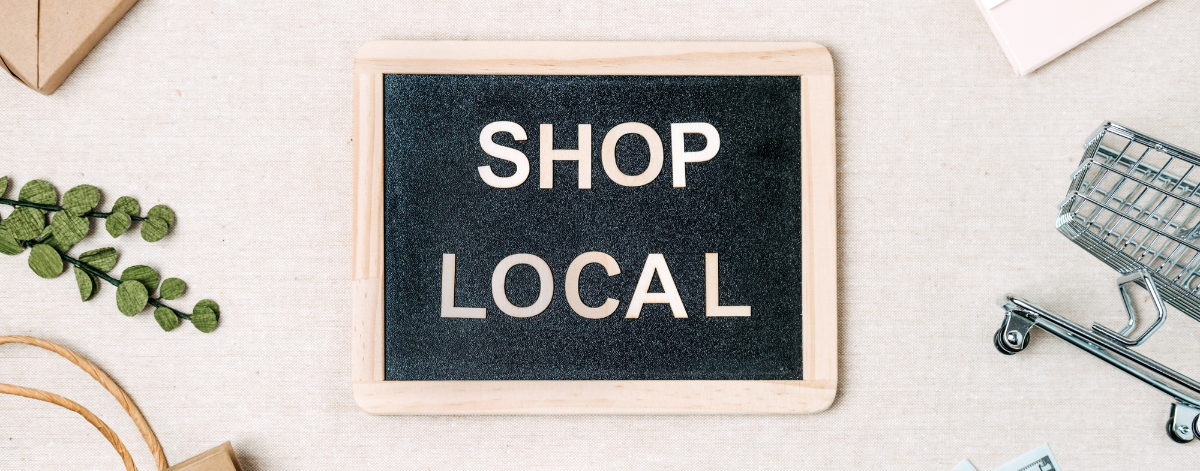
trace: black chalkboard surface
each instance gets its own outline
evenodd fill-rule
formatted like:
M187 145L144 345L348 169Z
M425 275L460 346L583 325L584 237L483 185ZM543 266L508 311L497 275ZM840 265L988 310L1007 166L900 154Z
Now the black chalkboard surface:
M715 58L697 74L695 53L686 65L677 54L663 54L661 70L641 72L645 65L591 67L555 58L509 66L502 74L483 56L473 66L463 61L507 44L540 45L550 55L577 52L571 45L607 52L614 43L457 43L448 56L429 51L447 43L383 43L391 48L378 57L360 52L357 68L356 274L356 339L356 398L369 412L537 412L722 411L808 412L823 408L824 391L832 401L836 339L823 338L835 325L836 306L828 291L832 256L812 246L825 237L823 251L833 251L835 230L813 231L814 220L832 225L832 73L806 63L772 74L771 52ZM814 149L828 145L828 168L812 168ZM790 386L791 401L771 397L779 385ZM813 132L813 121L828 121L828 136ZM806 47L774 51L798 60ZM828 76L828 89L812 84L813 75ZM680 399L698 388L710 393L699 399ZM753 393L713 392L743 386ZM718 67L731 60L747 67ZM577 397L576 389L601 399ZM547 62L559 68L543 74Z
M386 380L802 379L801 318L801 255L800 82L797 76L618 76L412 75L390 74L384 76L384 223ZM606 131L625 122L645 123L661 138L666 169L645 186L621 186L606 176L599 156ZM494 268L506 256L525 253L544 259L553 276L552 300L543 312L527 319L500 312L490 290ZM674 188L670 169L671 123L709 123L719 132L719 151L711 160L685 165L686 187ZM480 146L481 129L498 120L521 124L529 138L516 142L510 133L496 133L494 142L524 152L533 168L524 184L511 188L493 188L481 178L478 166L490 166L498 175L513 175L516 165L487 154ZM578 123L591 124L591 189L578 188L578 161L557 161L552 188L539 188L540 123L553 124L555 148L578 149ZM662 254L688 317L675 319L668 304L646 304L636 319L625 315L648 254ZM600 320L581 317L569 307L564 291L567 268L580 253L603 252L617 260L622 273L609 277L599 263L582 269L578 294L585 304L596 306L611 298L621 302L614 313ZM705 312L705 253L719 253L721 302L753 307L750 317L706 317ZM455 304L488 309L484 319L440 317L443 254L456 254ZM534 305L541 288L536 270L520 264L507 273L506 296L516 306ZM642 174L651 158L646 138L627 133L615 145L616 164L626 174ZM685 134L694 153L709 145L701 134ZM655 276L649 292L663 292L660 278Z

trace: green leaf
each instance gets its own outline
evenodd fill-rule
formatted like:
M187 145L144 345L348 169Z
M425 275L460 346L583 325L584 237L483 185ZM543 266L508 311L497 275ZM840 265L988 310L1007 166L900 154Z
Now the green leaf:
M216 303L210 300L201 300L194 309L191 319L194 326L203 333L210 333L216 329L219 316L219 309Z
M100 195L99 190L95 187L87 184L77 186L67 191L63 196L62 206L65 211L75 216L82 216L93 209L98 205Z
M0 253L8 255L16 255L21 253L24 251L24 247L13 237L4 223L0 222Z
M76 244L84 239L90 231L90 219L76 216L66 212L59 212L54 214L50 227L57 241L62 244L72 245Z
M160 275L153 269L144 265L137 265L128 268L123 271L120 278L122 284L127 281L137 281L141 283L146 290L147 294L152 294L158 286L160 279Z
M57 201L57 190L49 183L42 180L34 180L25 184L19 192L19 200L21 201L47 205L56 205Z
M0 198L3 197L8 187L10 181L8 176L0 177Z
M45 226L45 219L44 212L35 208L21 207L17 207L5 222L12 236L19 241L26 241L35 239L40 235Z
M178 278L168 278L162 282L160 289L160 295L163 299L172 300L179 298L186 290L186 283L182 280Z
M140 205L136 199L126 196L122 196L115 201L111 212L123 212L130 216L136 216L140 215Z
M39 242L50 246L62 253L69 251L73 244L67 244L59 240L52 234L47 233L40 238L39 237Z
M155 219L153 218L161 219L170 227L174 226L176 222L176 217L174 211L163 205L157 205L152 207L147 214L147 218Z
M219 307L216 302L209 299L205 299L198 302L195 306L199 307L203 306L210 310L219 318L220 312Z
M103 272L107 272L113 269L117 263L118 255L115 248L107 247L86 252L80 255L79 260Z
M148 242L156 242L165 237L169 229L168 223L160 217L150 217L141 223L141 235L144 240Z
M57 277L64 271L64 262L59 252L51 246L44 244L37 244L32 247L28 262L29 267L39 276L43 278L50 279Z
M155 319L162 329L169 332L178 326L179 322L179 318L171 309L164 307L158 307L154 312Z
M83 270L74 267L74 272L82 301L86 302L92 298L96 291L96 281L94 277Z
M118 287L116 297L117 304L120 311L127 316L134 316L143 311L148 303L149 295L144 285L137 281L123 281Z
M107 217L105 225L107 232L114 238L118 237L129 229L132 221L129 215L123 212L114 211L112 214Z

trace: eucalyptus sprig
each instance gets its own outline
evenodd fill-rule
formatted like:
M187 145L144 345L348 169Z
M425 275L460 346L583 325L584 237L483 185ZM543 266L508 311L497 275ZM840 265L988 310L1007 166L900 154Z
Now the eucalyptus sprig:
M88 302L98 290L98 279L117 287L116 300L119 311L128 316L135 316L150 306L154 307L154 317L162 329L170 331L177 327L181 318L191 321L198 330L208 333L216 329L219 316L219 307L214 301L206 299L198 302L190 314L165 305L162 301L178 299L186 290L187 284L178 278L162 280L158 272L143 264L124 269L118 279L107 274L117 265L117 251L110 247L85 252L78 257L68 256L68 251L90 234L92 219L105 219L105 229L114 239L127 232L135 220L141 223L141 237L148 242L160 241L176 223L175 213L164 205L155 205L143 217L137 200L127 196L118 197L109 213L96 211L100 196L99 189L89 185L79 185L65 192L60 206L57 190L50 183L40 180L30 181L22 187L16 200L4 199L9 183L9 177L0 177L0 204L15 207L9 218L0 220L0 253L17 256L29 248L28 266L40 277L50 279L62 274L67 263L73 267L81 299ZM51 215L47 225L47 215Z

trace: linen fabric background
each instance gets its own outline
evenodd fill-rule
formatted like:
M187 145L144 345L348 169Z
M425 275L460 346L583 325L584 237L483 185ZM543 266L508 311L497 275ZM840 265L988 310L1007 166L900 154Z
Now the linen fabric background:
M99 229L80 249L116 245L122 255L117 269L144 263L190 283L181 307L207 297L219 301L223 313L218 331L203 335L189 325L164 334L148 313L129 319L117 312L112 286L82 304L70 273L49 282L30 273L24 257L0 257L0 334L33 335L64 344L105 369L137 401L175 463L231 439L246 470L491 469L949 469L964 457L986 471L1046 441L1065 469L1195 469L1200 445L1177 445L1164 435L1169 398L1051 336L1038 333L1025 353L1006 358L991 346L1002 315L993 300L1012 291L1085 324L1123 322L1113 271L1054 231L1054 219L1088 132L1111 119L1183 147L1200 150L1199 2L1161 0L1027 77L1015 76L974 3L968 0L629 2L377 2L141 0L51 97L42 97L14 80L0 80L0 171L20 184L41 177L63 190L85 182L103 190L106 208L122 194L173 207L180 222L162 242L148 244L131 234L114 241ZM350 390L351 77L354 53L363 43L378 39L815 41L831 49L837 72L840 345L839 394L831 409L814 416L484 416L376 417L359 411ZM0 395L0 470L121 469L119 457L94 429L74 413L29 399ZM45 389L85 404L115 428L144 470L154 463L124 412L97 384L66 361L28 346L0 346L0 382ZM1143 351L1187 373L1200 374L1200 324L1176 312Z

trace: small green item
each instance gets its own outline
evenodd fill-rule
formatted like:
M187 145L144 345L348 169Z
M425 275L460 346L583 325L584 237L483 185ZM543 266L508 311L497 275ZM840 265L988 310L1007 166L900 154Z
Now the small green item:
M74 216L82 216L93 210L98 205L100 196L99 191L96 187L87 184L77 186L67 191L63 196L62 206L64 211Z
M143 221L141 229L141 235L144 240L148 242L156 242L166 236L170 228L175 225L175 212L164 205L156 205L150 209L145 220Z
M197 302L197 306L201 306L205 307L213 312L215 316L219 318L220 312L218 304L214 301L209 299L205 299Z
M71 246L78 243L84 239L90 231L90 219L76 216L64 211L54 214L50 226L52 233L59 242L59 243Z
M25 247L12 236L7 227L5 227L5 222L0 222L0 253L7 255L16 255L21 253L24 251Z
M95 294L96 288L96 280L91 275L75 266L74 272L82 301L86 302Z
M216 329L219 315L219 308L215 302L207 299L198 302L193 311L192 318L192 322L195 327L202 332L209 333Z
M19 193L19 200L21 201L44 205L55 205L57 201L57 190L49 183L42 180L33 180L24 185Z
M101 271L107 272L111 270L115 267L118 258L117 253L112 247L107 247L86 252L79 257L81 261Z
M148 242L157 242L166 236L169 230L169 225L164 219L157 217L150 217L141 223L141 235L144 240Z
M28 241L37 238L45 227L45 217L43 212L39 209L28 207L17 207L5 222L12 236L19 241Z
M163 205L157 205L152 207L147 214L147 219L160 219L164 221L168 227L173 227L176 221L176 217L174 211Z
M172 309L165 307L157 307L154 312L154 316L156 321L164 331L170 331L176 328L179 323L179 318Z
M119 309L124 315L132 317L143 311L145 308L149 299L149 295L145 286L141 282L134 280L129 281L122 281L118 287L116 295L116 301Z
M158 286L160 279L160 275L153 269L144 265L137 265L124 269L119 280L123 283L127 281L137 281L143 284L148 294L152 294Z
M122 196L116 200L112 208L112 213L122 212L130 216L136 216L140 214L140 205L136 199L128 196Z
M44 231L42 236L40 236L38 240L42 243L52 247L61 253L66 253L71 248L73 244L67 244L57 239L47 227L47 231Z
M39 276L47 279L51 279L61 275L64 269L64 262L59 252L49 245L43 244L37 244L32 247L28 262L29 267Z
M186 290L186 283L182 280L178 278L169 278L163 281L159 289L161 298L168 300L174 300L180 297Z
M140 215L141 207L136 199L126 196L117 199L109 213L99 211L100 191L91 185L79 185L67 191L59 202L58 192L52 184L41 180L30 181L21 187L16 200L3 198L12 181L6 175L0 178L0 204L15 208L8 218L0 218L0 254L17 255L31 248L27 264L39 277L52 278L61 275L66 264L72 265L81 299L87 301L94 297L101 281L117 286L116 300L120 311L127 316L133 316L145 310L147 305L153 306L156 320L163 329L169 331L177 327L181 320L190 320L202 332L211 332L216 329L220 313L217 304L210 300L201 300L191 314L164 305L162 300L176 300L186 292L188 284L177 278L167 279L159 286L161 278L157 271L145 265L132 266L123 271L119 280L106 273L116 268L118 255L115 249L108 247L87 251L75 259L68 253L73 246L83 241L91 231L92 219L105 219L105 230L115 238L128 231L135 221L142 222L142 238L151 242L163 239L177 222L175 212L163 204L152 207L145 218ZM160 292L158 298L151 297L156 291Z
M105 225L106 230L113 238L117 238L128 230L132 222L131 218L127 213L115 211L107 217Z

